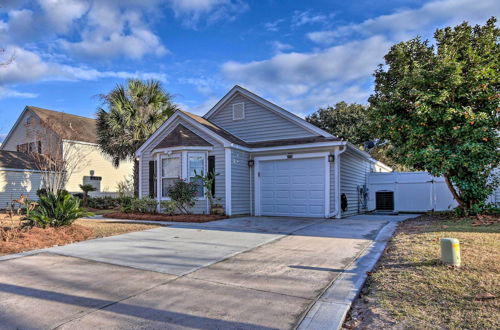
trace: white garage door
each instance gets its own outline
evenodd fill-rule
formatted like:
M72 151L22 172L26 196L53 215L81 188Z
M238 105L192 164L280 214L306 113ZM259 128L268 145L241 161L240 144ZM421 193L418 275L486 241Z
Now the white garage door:
M325 181L325 163L324 158L308 158L304 159L295 159L264 161L260 161L260 205L261 215L280 216L324 217L325 213L325 201L324 197Z

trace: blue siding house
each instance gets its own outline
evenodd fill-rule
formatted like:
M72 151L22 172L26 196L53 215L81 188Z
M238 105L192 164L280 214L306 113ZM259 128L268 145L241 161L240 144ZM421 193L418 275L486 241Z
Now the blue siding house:
M214 171L219 174L215 181L215 195L229 215L282 216L328 218L350 215L366 211L366 193L367 174L373 171L391 171L388 167L372 158L369 154L315 126L286 110L239 86L235 86L203 117L179 110L165 122L137 151L140 167L140 195L154 197L159 201L168 199L166 192L170 184L179 178L190 181L195 171ZM197 213L209 213L208 202L201 191L192 212Z

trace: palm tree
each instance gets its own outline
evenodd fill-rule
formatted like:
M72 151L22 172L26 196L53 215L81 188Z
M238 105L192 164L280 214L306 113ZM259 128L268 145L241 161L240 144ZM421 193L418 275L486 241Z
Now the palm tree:
M106 109L100 107L97 112L97 131L98 143L102 151L112 157L114 165L118 166L121 161L129 160L134 161L134 193L138 195L138 180L139 176L138 165L135 155L136 150L158 129L160 125L172 115L178 108L172 101L172 96L163 90L161 83L153 80L145 81L133 79L127 81L126 86L118 85L108 94L99 95Z

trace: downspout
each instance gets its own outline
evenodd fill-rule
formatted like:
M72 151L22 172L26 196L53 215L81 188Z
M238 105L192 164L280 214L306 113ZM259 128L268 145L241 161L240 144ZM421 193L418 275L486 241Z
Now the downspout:
M340 218L341 214L340 209L340 186L341 188L340 179L340 154L341 154L347 150L347 146L345 144L341 150L340 147L334 151L334 183L335 187L334 200L334 204L335 206L334 211L329 214L329 218L335 217L336 218Z

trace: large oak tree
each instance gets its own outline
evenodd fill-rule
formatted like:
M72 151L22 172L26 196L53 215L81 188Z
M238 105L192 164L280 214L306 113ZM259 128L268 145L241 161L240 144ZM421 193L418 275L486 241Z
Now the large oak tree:
M380 65L375 74L375 92L369 99L371 106L370 117L375 126L375 132L380 138L390 141L399 160L409 166L419 170L427 171L436 176L444 176L451 192L461 208L466 211L481 204L490 195L496 184L493 174L499 163L499 135L500 48L499 43L500 31L496 26L496 19L492 18L483 26L471 26L466 22L453 28L449 27L437 30L434 35L435 45L418 38L394 45L385 57L385 65Z

